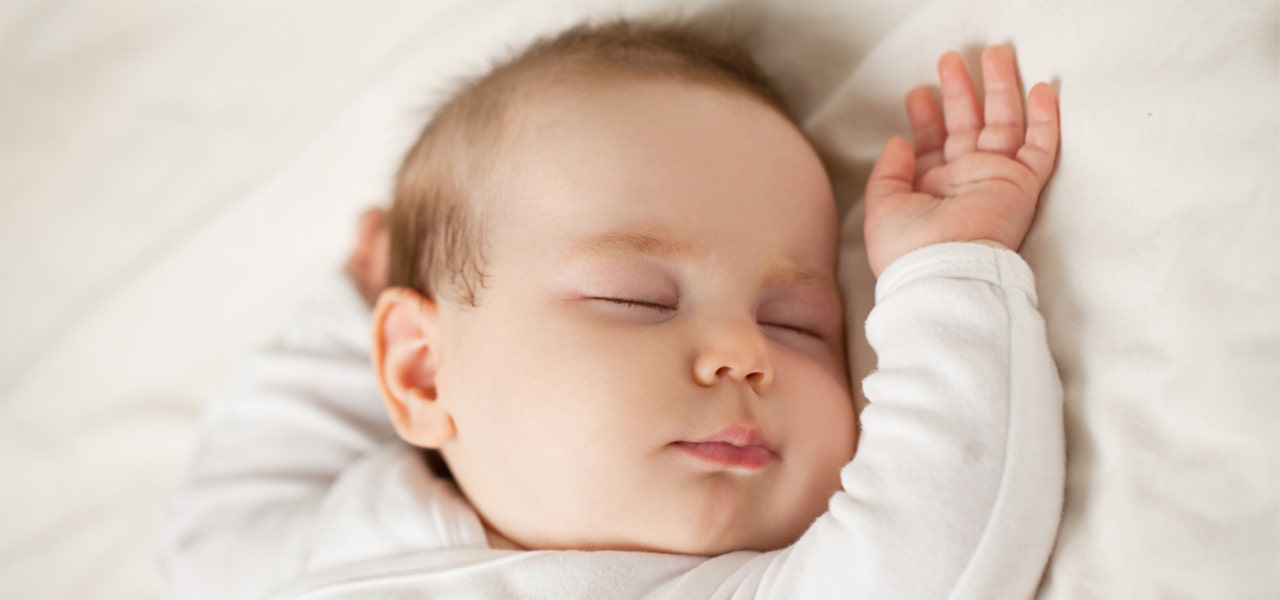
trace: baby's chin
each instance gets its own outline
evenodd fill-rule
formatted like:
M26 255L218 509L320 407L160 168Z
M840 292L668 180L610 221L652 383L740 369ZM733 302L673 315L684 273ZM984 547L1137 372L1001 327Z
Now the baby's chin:
M658 551L675 554L714 556L736 551L747 551L766 552L787 547L798 539L803 534L803 530L792 533L779 534L773 533L765 533L761 534L749 533L739 536L734 536L727 539L710 541L706 540L698 540L691 542L683 541Z
M721 532L700 531L695 527L654 527L630 535L626 532L606 533L602 531L588 537L551 535L530 537L506 536L497 532L490 532L490 546L496 548L515 548L529 550L569 550L636 551L687 555L714 556L736 551L750 551L765 552L784 548L795 542L804 532L813 519L802 519L803 523L789 526L776 525L772 529L744 526Z

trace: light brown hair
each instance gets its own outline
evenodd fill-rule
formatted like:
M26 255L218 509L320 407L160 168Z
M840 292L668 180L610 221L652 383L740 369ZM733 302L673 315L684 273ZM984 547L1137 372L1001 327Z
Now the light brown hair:
M389 285L409 287L428 297L451 293L459 301L476 306L478 290L484 287L482 200L487 175L495 166L504 132L519 104L546 87L585 82L606 85L621 78L654 78L721 87L753 96L786 115L784 105L764 74L740 43L715 41L687 26L614 21L602 24L576 26L556 36L543 39L464 86L436 112L404 160L397 177L392 208L388 220L390 242Z

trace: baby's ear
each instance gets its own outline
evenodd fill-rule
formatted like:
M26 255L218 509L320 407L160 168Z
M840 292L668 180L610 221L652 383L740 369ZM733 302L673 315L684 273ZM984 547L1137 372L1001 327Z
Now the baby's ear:
M439 350L438 308L435 301L409 288L395 287L384 290L379 297L374 313L372 351L373 368L390 417L399 436L408 443L421 447L438 449L455 436L455 428L451 415L439 400L436 385Z

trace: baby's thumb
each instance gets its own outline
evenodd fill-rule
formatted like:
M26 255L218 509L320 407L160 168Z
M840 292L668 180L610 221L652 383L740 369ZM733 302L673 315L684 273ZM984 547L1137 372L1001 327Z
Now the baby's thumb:
M915 168L915 155L913 147L906 139L900 136L894 136L887 142L868 179L865 201L869 204L894 195L913 191Z

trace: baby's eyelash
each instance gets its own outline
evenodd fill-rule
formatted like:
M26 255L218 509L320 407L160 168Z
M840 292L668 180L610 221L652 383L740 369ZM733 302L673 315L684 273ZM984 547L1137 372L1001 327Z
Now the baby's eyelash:
M670 312L676 309L673 307L651 302L623 298L603 297L593 297L592 300L599 300L630 307L643 308L663 312Z

